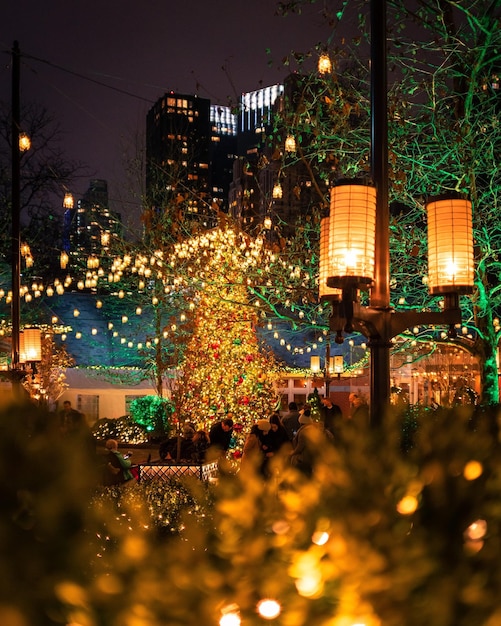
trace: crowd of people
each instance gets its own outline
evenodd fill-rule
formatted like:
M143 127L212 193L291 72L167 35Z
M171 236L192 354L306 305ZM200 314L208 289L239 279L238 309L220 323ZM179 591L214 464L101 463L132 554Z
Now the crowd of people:
M360 393L352 393L349 398L350 404L350 415L345 417L340 407L334 403L330 397L321 398L320 420L313 420L310 404L305 404L299 407L295 401L288 404L288 412L281 417L278 413L274 413L267 419L258 419L251 429L244 444L241 462L241 472L251 468L258 471L265 477L271 477L270 465L272 457L279 456L282 462L288 463L307 476L311 476L319 450L320 445L339 445L348 430L366 428L369 424L368 404Z
M327 397L321 399L320 419L313 420L310 404L298 406L296 402L290 402L286 413L282 417L277 411L256 420L244 440L240 463L240 472L245 473L250 469L267 478L273 474L273 458L278 458L308 476L312 474L319 447L326 444L338 445L343 439L343 432L350 428L361 429L369 425L368 405L360 393L350 393L350 415L345 417L340 407ZM227 417L214 423L208 432L197 427L192 423L184 423L180 432L162 442L159 447L160 460L167 463L182 463L199 464L209 461L223 460L232 446L235 426L233 419ZM105 443L106 453L103 465L104 474L103 479L105 485L125 484L133 479L133 465L129 457L118 450L118 442L112 438ZM66 401L59 415L59 426L61 435L69 440L73 440L77 437L89 447L89 452L95 453L95 445L83 414L73 409L70 402Z

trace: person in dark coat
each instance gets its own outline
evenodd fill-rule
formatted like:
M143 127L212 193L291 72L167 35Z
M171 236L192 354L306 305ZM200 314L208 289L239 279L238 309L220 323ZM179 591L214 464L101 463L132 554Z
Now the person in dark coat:
M321 411L321 416L325 430L332 434L336 443L338 443L341 435L343 420L343 415L339 406L333 403L330 397L323 397L321 400L322 404Z
M194 429L190 425L185 424L181 435L171 437L165 442L160 445L159 450L159 456L163 461L183 463L192 462L196 451L193 440L195 433Z
M299 421L299 412L298 407L296 402L293 401L288 404L288 413L285 414L282 419L282 423L286 431L290 441L292 441L294 437L300 426Z
M229 448L231 442L233 427L233 420L230 418L226 418L221 421L215 423L211 428L209 434L210 445L209 447L210 453L209 453L212 458L216 458L224 455Z
M290 439L286 429L283 425L279 415L277 413L273 413L269 419L271 429L268 435L268 444L272 453L275 454L282 450L285 445L290 444Z
M72 408L71 402L67 400L63 402L63 408L59 414L59 419L60 431L63 436L70 435L81 430L85 423L85 419L82 413Z
M196 431L193 439L194 452L193 453L193 460L197 463L204 463L206 457L206 453L210 443L209 437L205 430L201 429Z

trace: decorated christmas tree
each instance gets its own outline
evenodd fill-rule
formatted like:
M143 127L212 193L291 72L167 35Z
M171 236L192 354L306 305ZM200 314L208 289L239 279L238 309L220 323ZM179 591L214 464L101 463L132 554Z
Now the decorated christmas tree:
M205 275L207 279L196 293L193 323L193 334L186 347L177 386L176 408L181 422L192 422L208 430L214 422L230 416L236 425L235 432L244 436L254 421L267 416L277 407L278 396L277 391L278 367L272 354L261 345L256 332L259 319L257 308L249 303L245 278L245 265L240 254L234 254L236 249L233 238L221 233L216 244L205 258ZM235 442L237 449L241 442Z

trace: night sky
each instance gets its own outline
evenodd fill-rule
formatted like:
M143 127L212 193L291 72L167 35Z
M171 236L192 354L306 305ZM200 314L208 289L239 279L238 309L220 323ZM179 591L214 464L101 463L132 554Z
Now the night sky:
M108 179L111 207L123 213L127 223L138 210L124 193L125 183L123 152L131 152L138 135L144 134L147 111L157 99L170 90L206 97L219 104L235 103L242 92L282 82L288 71L280 61L292 51L306 52L327 39L331 33L320 13L322 2L306 8L302 16L275 17L275 0L140 0L46 0L7 0L8 6L3 8L0 23L0 44L3 58L0 72L0 99L9 102L11 97L11 75L10 58L13 41L17 39L22 53L44 60L23 59L21 67L21 101L41 102L58 121L64 133L63 147L69 159L80 161L88 165L88 173L77 182L73 190L77 198L86 190L90 178Z

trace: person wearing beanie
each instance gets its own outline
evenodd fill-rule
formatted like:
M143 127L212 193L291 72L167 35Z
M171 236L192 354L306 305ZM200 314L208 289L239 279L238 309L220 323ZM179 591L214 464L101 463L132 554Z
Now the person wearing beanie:
M314 447L315 446L313 432L316 427L311 417L311 411L309 407L305 407L300 413L299 419L300 427L293 440L293 449L290 458L290 464L298 469L307 476L311 476L313 471L313 466L315 454Z
M257 423L258 429L262 432L269 432L271 428L271 425L269 421L265 419L261 419L257 421Z
M282 423L288 435L290 441L292 441L294 437L300 426L299 421L299 412L297 404L295 401L289 403L288 408L288 412L284 415L282 419Z

